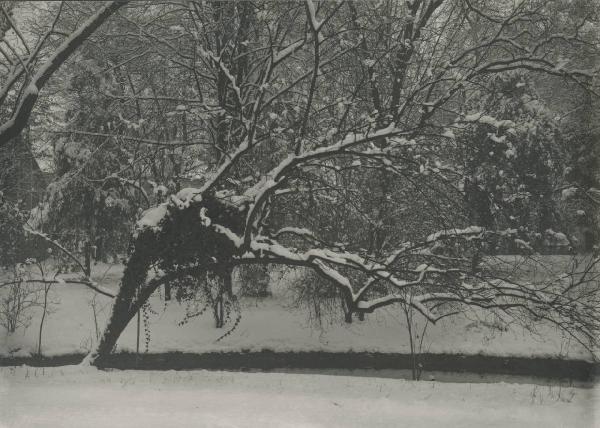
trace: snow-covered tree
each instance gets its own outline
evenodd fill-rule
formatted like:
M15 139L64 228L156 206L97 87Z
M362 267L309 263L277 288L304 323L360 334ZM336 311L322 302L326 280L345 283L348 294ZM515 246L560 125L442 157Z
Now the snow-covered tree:
M470 305L557 324L589 347L596 340L599 327L596 255L570 275L549 278L542 284L525 280L505 260L488 257L499 244L530 254L536 247L520 232L525 216L514 215L516 207L508 206L510 225L472 219L472 193L463 187L465 176L484 175L486 200L517 194L531 162L543 186L552 173L549 143L556 137L546 116L536 110L534 98L506 102L498 89L505 84L521 91L513 73L560 76L594 95L595 70L568 57L570 47L588 43L578 28L597 25L597 11L559 29L554 23L555 5L542 2L505 2L450 0L415 0L410 2L336 3L307 1L303 3L262 2L258 3L195 2L155 5L167 17L165 22L142 13L127 16L143 37L153 41L153 54L167 58L175 77L187 77L196 107L188 118L198 122L188 138L221 154L210 159L200 187L182 189L165 202L146 211L137 224L132 247L108 327L92 359L99 365L133 316L160 284L182 277L201 278L207 271L228 283L234 266L249 264L277 264L308 267L339 289L345 302L346 319L399 302L419 312L433 323ZM509 178L500 180L482 165L457 163L465 149L475 151L489 167L494 160L506 163ZM128 102L141 103L147 96L133 94ZM544 191L538 197L540 206L550 202ZM498 147L492 154L481 150L485 145ZM148 279L151 266L161 273ZM515 125L526 121L528 129ZM553 223L542 215L544 225Z
M517 228L523 239L542 245L542 237L546 230L559 229L562 225L558 217L557 190L561 183L560 176L564 168L563 137L558 126L554 124L550 110L542 103L523 73L500 76L492 83L489 94L481 94L465 104L464 108L485 112L495 117L503 117L507 122L499 128L487 123L474 123L456 133L464 150L460 153L465 175L463 185L466 202L470 210L472 223L488 228ZM538 245L537 250L543 249Z

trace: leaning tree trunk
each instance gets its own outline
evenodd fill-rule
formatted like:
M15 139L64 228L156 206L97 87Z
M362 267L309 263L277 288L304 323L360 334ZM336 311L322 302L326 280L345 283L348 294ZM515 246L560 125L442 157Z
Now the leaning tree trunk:
M150 264L150 260L146 255L135 252L129 260L125 269L120 289L115 302L112 308L112 313L109 322L99 343L91 358L92 365L102 365L102 361L112 352L116 345L118 339L128 324L140 308L150 296L156 287L152 285L143 286L145 282Z
M124 271L121 286L112 309L112 313L104 333L96 349L86 360L94 365L101 366L107 357L113 350L121 334L138 311L160 285L184 276L197 277L209 269L224 279L222 292L231 298L231 261L236 249L232 242L214 229L197 220L202 209L210 213L213 222L221 222L235 233L242 233L246 215L236 206L230 206L209 195L203 195L202 201L195 201L184 209L176 206L169 206L169 215L163 217L158 230L141 229L134 240L131 254ZM157 262L166 268L166 274L146 281L150 267ZM220 265L215 264L214 260L222 261ZM178 268L181 264L189 267Z

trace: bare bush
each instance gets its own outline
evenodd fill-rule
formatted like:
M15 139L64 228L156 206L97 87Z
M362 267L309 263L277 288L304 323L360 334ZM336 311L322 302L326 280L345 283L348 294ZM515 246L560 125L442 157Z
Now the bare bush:
M30 284L25 283L17 270L13 271L13 281L4 286L0 291L0 325L5 328L9 334L15 333L18 328L26 329L30 326L32 318L31 311L40 306L40 291L38 287Z

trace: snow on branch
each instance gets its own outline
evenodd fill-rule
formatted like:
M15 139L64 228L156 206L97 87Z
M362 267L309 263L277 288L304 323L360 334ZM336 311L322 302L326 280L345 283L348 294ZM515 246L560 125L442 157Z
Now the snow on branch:
M276 53L273 58L273 64L278 64L279 63L300 49L306 42L306 38L300 39L292 43L286 47Z
M390 267L374 261L370 261L357 254L343 251L336 251L325 248L312 248L303 252L290 249L271 239L261 237L252 241L250 247L251 253L271 255L280 260L288 261L292 264L298 264L316 268L320 271L324 271L327 277L339 286L345 289L355 305L359 302L375 282L367 281L365 285L355 292L349 279L331 266L337 266L358 271L374 279L387 282L399 291L422 283L428 274L448 274L457 272L457 269L441 269L433 267L429 267L412 272L418 276L413 280L399 279Z
M253 229L252 225L255 225L260 211L262 209L265 202L283 183L291 171L298 167L311 161L345 153L349 149L356 146L383 138L401 135L406 132L395 127L393 123L386 127L373 132L359 133L349 133L337 143L332 145L322 147L299 154L292 154L280 162L278 166L272 169L267 175L268 179L262 182L259 188L252 188L250 193L247 192L246 196L253 199L254 203L251 207L247 215L246 227L244 241L247 249L250 242Z
M22 98L9 120L0 126L0 147L6 145L10 140L18 135L26 125L29 117L39 95L39 91L42 89L49 79L86 39L109 17L126 3L117 1L108 3L87 20L74 32L56 49L54 53L40 68L30 80L24 90Z
M429 235L425 241L429 243L442 239L465 236L480 235L485 231L482 227L476 226L472 226L462 229L456 229L442 230Z
M43 239L59 250L75 262L88 277L90 274L87 270L75 255L59 243L48 236L44 233L34 230L28 226L24 224L23 228L25 232L35 236L37 236Z
M309 22L311 27L313 31L318 32L322 26L323 22L318 20L316 16L316 11L315 6L312 0L306 0L307 13L309 18Z
M233 89L235 93L240 106L244 106L244 99L243 101L241 90L235 78L223 61L209 50L205 50L202 46L199 46L200 53L204 56L209 58L216 64L217 64L221 71L227 78Z
M82 279L78 280L58 278L52 279L36 278L31 279L20 279L17 281L12 281L0 283L0 287L8 286L17 284L22 283L33 283L56 284L69 284L82 285L93 290L94 291L107 297L115 298L116 296L112 291L104 287L100 286L94 282L86 279Z
M137 231L146 229L150 229L155 231L159 230L160 223L166 215L168 211L168 203L162 203L157 206L150 208L146 210L142 213L141 217L136 224Z
M483 113L475 113L464 116L461 122L472 123L480 123L490 125L496 128L500 128L504 127L508 128L516 126L514 122L510 120L499 120Z
M235 150L233 153L229 154L227 158L224 163L220 165L216 172L211 175L205 183L200 190L200 195L207 191L211 189L234 165L237 161L240 158L252 148L252 147L247 138L245 138Z

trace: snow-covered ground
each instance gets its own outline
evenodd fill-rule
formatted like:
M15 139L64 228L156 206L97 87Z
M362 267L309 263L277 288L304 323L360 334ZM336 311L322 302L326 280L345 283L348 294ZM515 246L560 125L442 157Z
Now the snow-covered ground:
M102 371L75 366L56 368L21 367L0 368L0 426L5 428L50 427L107 427L212 427L304 427L371 427L509 427L578 428L599 427L600 413L594 414L594 409L600 409L600 390L512 384L459 384L342 376L265 373L239 373L196 371L166 372L144 371Z
M405 320L399 307L384 308L368 315L364 322L356 321L349 325L343 322L341 311L333 322L325 323L321 329L308 321L307 311L292 308L288 289L284 281L273 278L273 297L262 299L247 298L242 301L242 316L240 324L232 334L220 341L215 341L228 329L216 329L210 310L182 326L178 323L184 319L186 306L173 301L165 304L158 292L150 299L155 314L149 313L148 331L150 335L149 352L181 351L188 352L255 350L268 349L278 351L332 351L409 352L409 340ZM499 329L497 320L482 311L474 311L463 316L445 319L427 328L422 347L422 352L477 354L508 356L564 357L590 359L589 352L553 327L541 326L535 334L516 324L510 325L507 330ZM47 356L90 351L97 339L96 324L100 335L110 313L111 299L79 285L57 284L51 288L50 296L52 313L46 317L43 334L42 353ZM30 327L8 335L4 329L0 333L0 355L27 356L37 351L38 329L41 309L33 309ZM97 265L95 269L95 278L100 285L116 292L122 272L122 266ZM119 340L118 349L134 351L136 347L136 320L134 319ZM141 322L141 350L145 348L145 327ZM421 329L424 325L422 320L417 327ZM94 322L94 306L97 317Z

